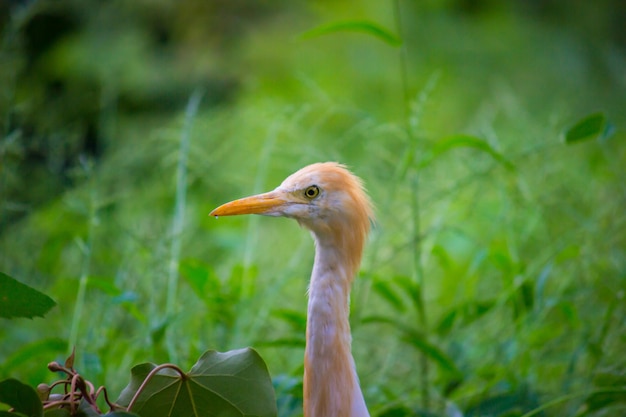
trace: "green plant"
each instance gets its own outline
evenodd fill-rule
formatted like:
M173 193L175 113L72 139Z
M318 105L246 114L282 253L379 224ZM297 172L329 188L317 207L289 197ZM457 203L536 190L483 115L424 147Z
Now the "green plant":
M153 417L179 415L200 416L222 414L246 416L273 417L277 415L274 391L266 365L255 350L247 348L222 353L211 350L204 352L189 372L185 372L179 367L173 364L156 365L148 363L138 365L132 368L130 382L115 402L111 402L107 389L103 386L97 388L74 368L75 351L66 359L63 365L55 361L48 363L48 371L65 376L62 380L37 385L37 390L12 378L0 381L0 408L3 403L9 410L0 410L0 416L25 415L31 417L94 416L103 415L110 417L123 416L148 416ZM41 316L55 304L50 298L4 274L0 273L0 317L5 318ZM101 402L109 411L103 414Z
M106 387L97 388L73 368L74 352L62 365L54 361L47 365L51 372L65 374L65 378L49 384L40 384L36 391L14 379L8 379L0 382L0 403L4 403L11 408L2 415L25 415L33 417L88 416L104 415L108 417L129 415L157 417L161 416L182 415L198 416L227 413L231 415L270 417L277 416L273 389L264 362L252 348L223 353L212 351L205 352L187 374L174 364L143 364L133 367L131 381L115 402L111 402ZM105 415L98 403L102 399L109 410ZM61 394L54 391L57 387L63 387Z

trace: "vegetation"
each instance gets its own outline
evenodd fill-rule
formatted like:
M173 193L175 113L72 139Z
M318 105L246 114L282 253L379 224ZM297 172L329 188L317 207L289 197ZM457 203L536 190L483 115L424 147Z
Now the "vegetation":
M140 1L34 0L0 5L0 282L13 278L48 295L57 303L41 318L0 318L0 379L33 387L56 380L45 364L61 362L76 348L71 370L117 396L131 381L130 369L141 363L172 363L186 371L210 348L223 352L253 346L269 367L280 417L300 416L306 290L313 252L311 238L291 222L261 217L209 219L209 211L227 200L274 188L287 175L311 161L342 161L364 180L377 207L377 219L352 296L353 351L371 416L620 416L626 408L626 185L626 38L622 23L626 8L620 1L525 1L497 2L378 0L293 2L201 1Z

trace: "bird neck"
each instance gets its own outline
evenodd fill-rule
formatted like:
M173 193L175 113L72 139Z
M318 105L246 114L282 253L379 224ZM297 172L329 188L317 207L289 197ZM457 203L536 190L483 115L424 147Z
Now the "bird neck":
M309 290L309 298L307 322L307 339L305 355L304 394L304 417L362 417L369 416L358 381L354 360L351 353L351 340L349 320L349 297L351 282L356 272L353 261L345 258L353 255L344 248L336 245L337 240L326 240L315 235L316 247L316 255ZM358 255L357 267L360 259L361 246ZM350 249L354 253L353 245Z

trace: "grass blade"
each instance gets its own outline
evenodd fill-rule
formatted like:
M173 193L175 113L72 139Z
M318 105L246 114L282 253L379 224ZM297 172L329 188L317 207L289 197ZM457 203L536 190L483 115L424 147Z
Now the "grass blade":
M496 150L488 143L482 139L468 135L459 134L461 135L455 135L445 138L438 142L428 155L424 158L420 164L420 168L426 167L441 155L453 149L462 147L475 149L488 154L496 161L503 165L506 169L511 170L515 168L513 163L508 160L501 153Z
M309 39L329 34L340 32L361 32L372 36L386 43L391 46L397 47L402 44L402 40L390 31L375 23L366 21L356 20L351 20L347 21L342 21L324 24L300 34L300 39Z

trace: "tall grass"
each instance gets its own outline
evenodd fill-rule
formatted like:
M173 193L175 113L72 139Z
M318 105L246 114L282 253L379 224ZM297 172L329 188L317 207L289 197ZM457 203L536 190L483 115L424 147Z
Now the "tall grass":
M555 62L535 56L534 46L570 47L533 22L462 19L430 8L415 16L410 2L364 2L365 25L324 26L325 34L287 43L294 33L314 26L310 18L273 20L242 43L237 69L246 68L236 101L210 108L211 90L188 98L181 129L179 109L156 114L123 114L123 107L112 108L115 130L104 158L97 162L97 171L67 193L1 233L0 249L3 266L44 284L60 306L45 319L0 327L0 337L13 343L0 345L0 375L42 379L24 357L37 354L44 365L68 345L92 361L90 380L125 386L130 366L138 362L172 360L184 367L207 348L227 349L249 345L259 348L280 388L284 414L298 416L307 284L314 251L309 236L292 222L257 217L208 219L209 210L228 200L275 187L288 173L316 160L341 160L364 179L377 207L377 220L351 303L355 358L371 415L486 415L575 415L585 407L598 415L621 403L624 364L623 271L625 267L624 162L622 99L587 90L601 87L584 71L567 72L579 88L572 92ZM562 130L603 103L616 128L615 136L599 143L589 141L567 146L560 141ZM354 10L337 7L320 14L320 21L355 22ZM87 201L81 223L66 202L73 198ZM571 47L572 63L585 62L590 74L594 68L583 53ZM364 37L386 22L396 30ZM96 326L87 318L96 316L103 320Z
M189 98L185 112L185 122L181 132L180 144L176 174L176 192L174 212L172 218L170 255L168 265L168 274L165 313L166 320L172 320L178 312L177 310L178 300L177 296L179 283L178 282L182 240L185 222L186 199L187 189L187 164L191 138L191 130L204 92L196 89ZM177 337L168 325L168 333L166 337L169 359L176 364L179 360L178 352L179 348L176 344Z
M81 330L81 321L85 322L85 317L84 310L86 299L86 293L90 272L95 230L98 223L98 216L97 214L98 206L96 187L94 186L95 176L93 172L92 162L84 160L83 167L87 181L91 183L89 197L87 204L86 220L88 225L86 240L76 237L76 243L79 248L83 259L81 263L80 274L73 313L69 332L67 353L69 354L76 348ZM87 318L90 318L91 314L87 314Z

